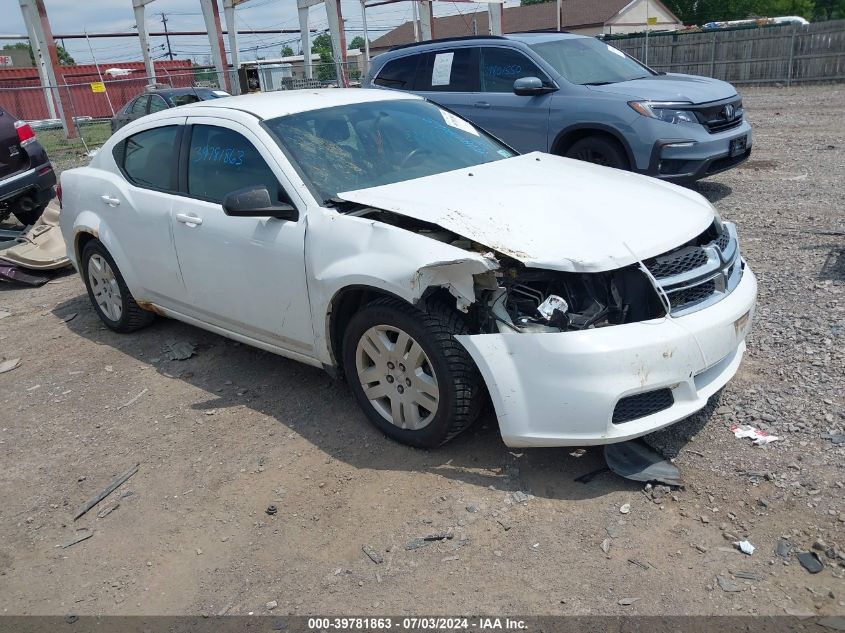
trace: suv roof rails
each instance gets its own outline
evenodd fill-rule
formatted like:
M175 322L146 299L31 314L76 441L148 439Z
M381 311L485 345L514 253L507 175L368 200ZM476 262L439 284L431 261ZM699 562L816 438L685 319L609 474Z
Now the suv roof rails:
M472 36L465 36L446 38L441 38L419 42L414 42L395 46L390 48L389 51L393 51L398 50L436 43L475 40L505 40L510 39L504 36L486 35L474 35Z

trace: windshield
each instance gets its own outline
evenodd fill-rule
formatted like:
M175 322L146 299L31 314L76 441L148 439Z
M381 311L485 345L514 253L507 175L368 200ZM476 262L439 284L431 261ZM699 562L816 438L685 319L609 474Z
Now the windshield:
M319 200L328 201L340 192L384 185L504 159L515 155L510 149L462 119L430 103L420 100L391 100L340 106L304 112L269 120L265 124Z
M621 51L605 43L593 38L571 38L529 45L536 52L569 82L584 85L600 85L650 77L656 74L652 71Z

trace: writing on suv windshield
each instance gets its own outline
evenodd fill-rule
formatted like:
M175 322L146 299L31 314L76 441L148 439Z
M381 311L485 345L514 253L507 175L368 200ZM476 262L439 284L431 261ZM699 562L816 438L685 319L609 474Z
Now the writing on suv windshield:
M340 192L366 188L403 181L504 159L514 155L510 149L464 120L430 103L420 100L391 100L333 107L290 115L266 121L266 126L302 176L320 200L330 200Z
M593 38L572 38L534 44L529 46L548 63L562 76L571 83L586 85L601 85L633 80L654 76L654 72L610 45Z

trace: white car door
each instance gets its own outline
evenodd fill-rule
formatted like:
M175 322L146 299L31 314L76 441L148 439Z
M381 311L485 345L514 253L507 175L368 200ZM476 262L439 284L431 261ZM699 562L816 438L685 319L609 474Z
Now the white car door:
M290 195L291 187L271 149L246 126L235 121L206 117L189 117L183 146L180 169L183 193L172 207L172 222L177 254L188 296L187 313L207 323L307 356L313 356L314 342L304 265L305 218L303 201ZM272 197L295 206L301 213L297 222L267 217L228 217L220 204L227 193L253 185L266 185Z
M132 281L132 292L138 298L166 305L184 299L185 291L177 261L171 228L170 214L172 205L177 199L177 168L179 140L185 118L181 117L157 122L132 134L116 145L112 153L116 170L97 170L97 179L88 186L91 208L96 209L103 222L100 233L110 232L122 252L114 254L120 267Z

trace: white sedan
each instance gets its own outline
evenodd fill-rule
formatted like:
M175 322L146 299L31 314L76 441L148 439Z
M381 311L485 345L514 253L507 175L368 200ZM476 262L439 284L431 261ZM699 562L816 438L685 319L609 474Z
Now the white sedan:
M558 446L612 443L645 434L691 415L734 375L743 355L756 299L756 280L740 254L735 229L698 193L645 177L541 153L520 155L465 120L413 95L365 89L280 92L218 99L158 112L125 126L110 139L88 166L63 172L61 225L69 256L86 283L95 310L108 328L130 333L162 314L343 376L367 417L388 436L414 446L437 447L470 426L487 399L492 400L504 442L510 446Z

